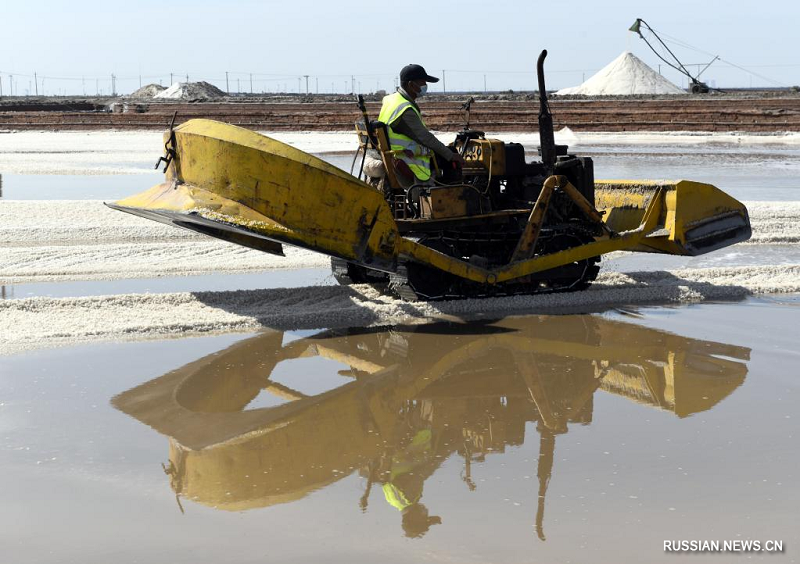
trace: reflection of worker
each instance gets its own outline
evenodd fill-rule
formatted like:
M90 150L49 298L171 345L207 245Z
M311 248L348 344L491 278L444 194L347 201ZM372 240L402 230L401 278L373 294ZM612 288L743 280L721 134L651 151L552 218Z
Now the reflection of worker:
M426 468L433 457L431 440L432 434L430 429L423 429L416 433L411 442L402 452L391 457L391 468L388 481L382 487L386 501L402 513L402 527L407 537L415 538L423 536L429 529L432 524L441 524L441 518L437 516L429 516L428 510L420 501L422 495L424 482L428 475Z
M439 79L428 75L421 65L411 64L404 67L400 73L400 88L394 93L383 98L382 108L378 119L387 126L391 149L410 170L405 174L399 174L400 180L408 186L412 184L432 184L431 173L431 154L435 153L439 158L439 162L455 163L462 166L465 161L459 154L449 149L428 130L422 119L420 110L415 100L426 92L428 82L437 83Z

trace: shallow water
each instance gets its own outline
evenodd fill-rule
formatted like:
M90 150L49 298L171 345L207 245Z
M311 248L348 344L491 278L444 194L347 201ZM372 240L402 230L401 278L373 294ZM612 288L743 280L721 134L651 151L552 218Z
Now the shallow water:
M665 146L573 147L575 154L593 157L595 178L600 179L650 179L691 180L713 184L739 200L800 200L800 152L797 148L777 147L698 147L688 151L686 146ZM321 155L324 159L349 172L353 155ZM527 160L537 159L537 148L526 146ZM356 163L355 172L360 168Z
M254 561L397 562L583 562L661 562L676 558L663 552L664 539L781 539L787 548L779 561L796 561L799 451L796 406L800 391L795 369L800 347L790 333L798 312L793 300L749 299L743 303L629 310L604 315L532 316L491 321L319 332L282 332L138 343L91 345L0 358L0 478L5 485L0 532L6 562L29 562ZM680 561L730 561L730 555L683 555Z
M119 175L104 174L98 175L69 174L65 175L49 174L42 175L34 174L2 174L2 198L10 200L54 200L99 199L114 200L121 199L146 189L163 181L163 174L149 171L141 174Z
M783 265L800 264L800 248L796 245L756 245L740 244L703 255L692 257L686 256L623 252L606 255L601 259L601 268L605 271L610 270L624 272L662 270L671 270L689 268L722 268L736 266Z
M589 147L574 147L576 154L591 156L594 160L595 176L599 179L684 179L710 183L741 200L800 200L800 150L790 147L776 147L702 146L687 151L687 146L649 145L645 146ZM144 190L162 181L164 177L143 163L133 169L141 169L141 174L114 175L108 174L84 175L55 175L3 174L2 197L8 199L97 199L116 200ZM353 154L319 153L318 157L349 172L353 161ZM536 147L526 147L528 160L536 159ZM97 166L111 167L106 161L98 160ZM355 173L360 168L356 162Z

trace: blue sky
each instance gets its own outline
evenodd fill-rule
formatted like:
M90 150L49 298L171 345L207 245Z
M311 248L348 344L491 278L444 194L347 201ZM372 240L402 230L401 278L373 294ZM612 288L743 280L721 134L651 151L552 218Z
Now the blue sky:
M531 2L462 0L455 2L410 0L403 3L354 1L318 2L307 0L213 2L204 0L141 1L126 3L103 2L7 1L3 4L0 38L0 69L4 94L8 94L9 74L14 74L16 94L33 87L33 74L44 78L45 92L110 90L110 74L117 75L117 90L124 93L139 87L139 75L144 83L183 79L212 81L225 89L225 71L229 72L229 90L249 90L252 72L254 91L305 90L305 75L309 75L309 91L349 91L351 76L362 92L391 88L401 66L417 61L438 77L444 69L448 90L483 90L485 74L487 89L535 89L534 63L541 49L548 48L548 88L577 85L627 49L656 69L659 62L640 38L626 29L640 16L658 31L699 49L699 53L670 43L684 63L706 63L713 55L750 70L752 74L717 61L702 77L721 86L800 85L800 55L796 27L800 19L800 2L776 1L764 4L732 2L724 8L713 7L717 3L677 0L666 2L622 1ZM665 77L680 85L680 76L662 66Z

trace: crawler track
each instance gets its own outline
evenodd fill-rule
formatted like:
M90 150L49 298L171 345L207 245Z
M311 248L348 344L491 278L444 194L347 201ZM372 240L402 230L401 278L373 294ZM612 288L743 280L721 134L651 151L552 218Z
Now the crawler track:
M342 285L367 283L387 287L392 294L407 301L430 301L573 291L586 289L598 277L600 257L595 257L505 283L493 285L479 284L453 275L426 265L406 261L398 265L396 272L387 274L362 267L337 258L331 258L331 268L335 280ZM542 231L538 244L541 254L549 254L563 249L575 247L593 240L586 230L572 226L562 226ZM454 256L463 255L482 248L480 242L471 241L468 249L458 249L458 243L444 233L424 236L419 242L437 250ZM495 251L502 252L503 243L494 243ZM513 245L508 250L510 255Z

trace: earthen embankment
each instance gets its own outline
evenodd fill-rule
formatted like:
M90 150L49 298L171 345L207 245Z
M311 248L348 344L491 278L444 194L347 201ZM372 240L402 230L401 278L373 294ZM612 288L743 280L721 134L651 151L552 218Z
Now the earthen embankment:
M0 130L25 130L163 129L169 122L176 111L176 124L193 118L210 118L261 131L303 130L308 131L349 131L360 114L351 97L317 96L301 99L252 99L197 102L164 102L118 99L99 101L0 101ZM800 130L800 96L732 96L716 96L601 99L583 98L566 99L555 97L549 101L556 129L567 127L577 132L661 132L684 131L770 133ZM531 96L514 99L478 99L472 106L470 127L491 132L516 131L535 131L538 127L538 101ZM465 115L461 108L463 101L456 96L442 97L432 96L420 103L428 126L438 131L456 131L464 125ZM369 101L367 107L370 116L378 117L380 101Z

